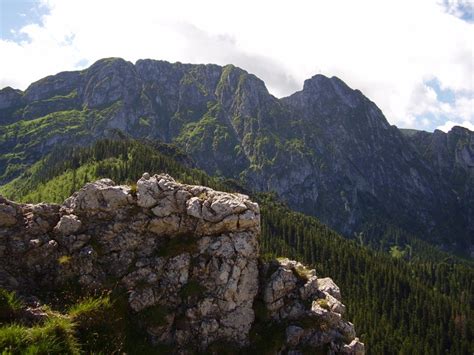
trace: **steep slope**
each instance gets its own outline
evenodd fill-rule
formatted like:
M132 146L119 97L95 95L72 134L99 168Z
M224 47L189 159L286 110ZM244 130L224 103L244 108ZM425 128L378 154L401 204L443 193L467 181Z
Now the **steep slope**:
M121 135L175 143L193 158L197 166L209 173L239 179L251 190L275 191L294 208L317 216L324 222L348 236L359 235L377 239L388 230L396 230L388 238L391 243L403 236L416 235L438 245L463 250L473 242L469 238L469 209L464 202L470 189L454 190L449 177L439 171L432 161L424 158L416 147L395 127L390 126L379 109L358 91L350 89L341 80L318 75L306 81L302 91L280 100L270 95L261 80L234 66L194 65L140 59L135 65L120 59L102 59L84 71L61 73L35 82L23 93L8 88L0 91L0 181L4 183L19 175L54 147L63 144L87 145L100 138Z
M455 191L458 199L468 217L467 222L467 229L468 233L471 237L471 244L474 233L474 133L463 127L455 126L447 134L437 129L432 133L422 131L410 130L400 130L416 148L418 152L434 169L439 179L446 179L449 183L449 188ZM473 255L474 249L471 249L471 256Z

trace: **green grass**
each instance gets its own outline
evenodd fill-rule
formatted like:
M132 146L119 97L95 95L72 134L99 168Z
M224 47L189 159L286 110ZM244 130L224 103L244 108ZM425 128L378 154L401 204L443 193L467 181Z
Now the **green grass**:
M330 307L327 300L325 299L319 299L316 301L317 303L320 307L329 311L330 309Z
M20 311L22 307L22 303L17 297L15 293L4 289L0 289L0 322L4 321L9 320L14 317L16 313Z
M9 309L17 311L5 321L0 328L0 353L5 354L77 354L84 353L105 354L120 353L125 347L128 322L127 309L126 302L113 302L109 294L96 297L87 297L69 307L62 314L47 307L43 307L47 314L46 319L42 319L31 326L21 312L22 305L11 292L0 290L3 305L8 305ZM57 307L64 308L64 306L56 305Z
M293 269L293 271L296 277L300 280L304 282L308 281L311 276L311 272L305 267L301 265Z
M44 324L31 327L22 326L17 324L11 324L0 328L0 349L3 349L2 354L80 354L80 347L78 342L74 335L74 324L69 318L65 317L56 316L50 318L44 322Z
M69 264L70 263L72 258L70 257L72 256L64 255L58 258L58 262L59 264L64 266L65 265Z
M76 325L75 329L77 338L81 346L81 350L86 353L102 353L106 354L119 352L123 347L125 339L125 308L118 303L113 302L108 294L97 297L88 297L70 307L68 311L68 316Z
M69 316L74 319L78 319L87 317L91 317L99 313L112 307L112 303L109 296L95 297L97 298L91 297L87 298L76 304L70 307L68 312Z

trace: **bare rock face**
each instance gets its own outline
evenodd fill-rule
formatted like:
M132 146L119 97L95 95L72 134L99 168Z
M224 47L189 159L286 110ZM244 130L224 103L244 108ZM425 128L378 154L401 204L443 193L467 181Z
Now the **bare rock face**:
M299 263L285 259L273 264L259 265L258 236L260 232L260 214L258 205L242 194L218 192L206 187L180 184L167 175L151 175L145 173L134 189L128 186L117 186L110 179L103 179L86 185L66 200L62 205L44 204L33 205L19 204L0 198L0 287L33 295L41 291L58 289L70 282L77 282L82 289L94 291L107 288L112 284L126 290L130 309L143 324L153 343L174 344L178 352L185 348L204 349L213 342L232 342L242 347L249 345L249 334L255 323L254 304L261 293L270 316L269 321L287 324L285 348L297 351L302 346L319 346L330 343L336 351L358 354L364 345L357 341L352 324L343 321L341 317L345 308L340 302L339 288L331 282L318 280L313 269L309 271ZM297 321L306 318L327 324L327 329L303 326ZM269 276L259 271L273 269ZM308 278L304 283L298 270ZM322 305L318 300L326 300Z
M284 345L280 352L290 352L298 355L300 348L320 348L327 345L332 353L364 354L364 345L356 336L354 325L342 318L346 308L340 301L340 294L339 289L330 278L318 279L314 269L308 269L301 263L287 259L279 259L262 265L261 270L261 295L267 315L269 321L286 325Z

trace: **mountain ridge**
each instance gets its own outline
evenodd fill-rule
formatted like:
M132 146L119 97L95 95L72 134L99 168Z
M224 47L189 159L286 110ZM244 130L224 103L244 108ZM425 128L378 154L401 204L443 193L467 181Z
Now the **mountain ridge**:
M30 85L22 95L9 89L0 91L0 131L4 138L0 142L0 150L5 156L0 161L1 182L5 183L24 172L26 168L59 144L87 145L118 130L133 138L146 138L176 144L194 159L197 166L212 174L239 179L254 190L275 191L294 208L316 216L345 235L370 234L374 223L386 224L386 231L395 226L403 234L419 235L437 245L462 250L471 247L473 242L469 235L474 229L474 224L468 208L474 200L470 189L454 184L455 177L445 173L438 174L434 162L422 156L415 143L395 127L390 125L378 107L358 90L351 89L340 79L316 75L305 81L303 89L280 100L269 93L263 81L241 69L234 66L184 64L150 60L139 60L134 64L115 57L100 60L87 69L75 72L65 72L45 78ZM473 174L472 167L459 165L468 187ZM467 155L474 154L472 132L467 132ZM447 159L455 159L455 152L451 150Z

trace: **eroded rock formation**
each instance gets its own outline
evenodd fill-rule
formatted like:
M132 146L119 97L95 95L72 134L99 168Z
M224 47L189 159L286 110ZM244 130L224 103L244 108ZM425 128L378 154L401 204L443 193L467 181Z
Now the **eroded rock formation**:
M113 286L127 290L129 308L138 317L144 312L155 316L145 317L144 328L154 343L176 344L176 350L186 348L203 349L217 341L231 342L241 347L250 346L250 331L258 326L255 315L257 308L263 309L265 320L284 328L284 337L279 352L297 351L303 347L316 348L327 345L332 352L363 354L364 347L355 336L354 325L341 319L345 310L338 287L329 279L318 279L314 270L309 270L299 263L285 259L265 263L259 261L258 238L260 227L260 208L245 195L218 192L206 187L179 184L167 175L150 176L146 172L134 187L116 185L109 178L88 184L65 201L61 206L52 204L19 204L0 198L0 287L18 291L25 294L34 294L41 290L55 290L70 282L78 283L83 289L97 290Z

